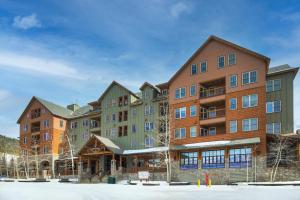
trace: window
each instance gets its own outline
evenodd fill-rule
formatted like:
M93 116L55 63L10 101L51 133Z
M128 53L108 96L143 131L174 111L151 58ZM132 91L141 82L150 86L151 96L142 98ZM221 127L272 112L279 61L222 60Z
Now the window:
M201 62L200 65L201 73L203 73L207 72L207 62L205 61Z
M72 135L71 137L71 141L74 142L78 141L77 140L77 135Z
M23 140L23 144L27 144L27 137L24 137Z
M186 88L184 87L180 88L177 88L175 91L175 99L178 99L186 97Z
M179 128L175 129L175 139L182 139L186 137L186 128Z
M85 126L89 126L89 120L88 119L84 119L82 123L84 127Z
M203 169L212 168L224 168L225 166L225 150L211 150L209 151L203 151L202 154L202 167Z
M258 118L250 118L248 119L244 119L242 122L242 129L244 132L253 131L259 130L258 129Z
M276 79L274 80L268 80L267 83L266 88L266 92L279 91L281 88L281 81L280 79Z
M195 96L196 94L196 85L191 85L190 88L190 96Z
M237 98L230 98L230 110L236 110L237 108Z
M268 123L266 126L266 132L270 134L280 134L281 132L281 123Z
M232 88L237 87L237 76L235 73L234 75L230 75L230 87Z
M49 133L47 132L45 133L44 134L44 141L48 141L49 139Z
M44 146L43 151L44 154L48 154L49 152L49 147L48 146Z
M119 122L122 122L123 114L121 110L118 114L119 120Z
M73 129L77 128L77 122L71 122L71 129Z
M223 56L219 56L218 59L218 68L224 68L225 64L225 57Z
M237 120L234 120L230 121L230 133L236 133L237 131Z
M112 128L111 131L111 135L110 136L111 138L115 138L117 135L117 128Z
M209 135L216 135L216 127L210 127L209 130Z
M175 111L175 118L178 119L186 118L186 107L181 107L183 108L177 108Z
M145 147L153 147L154 145L154 139L152 137L148 136L146 136L145 139Z
M111 99L111 103L112 107L114 107L118 104L117 103L116 99Z
M145 106L144 110L144 114L145 116L150 115L154 114L153 113L153 108L154 110L153 106L147 105L149 106Z
M122 126L121 125L118 129L118 136L121 137L122 137L123 133L122 134L123 130Z
M251 167L252 165L252 149L250 148L240 148L236 149L230 149L229 152L229 167L232 168L240 168Z
M190 128L190 137L196 137L197 135L197 127L195 126L191 127Z
M132 124L132 133L136 133L137 131L136 125L134 124Z
M136 117L137 113L137 109L135 108L133 108L132 111L132 117Z
M88 132L84 132L82 136L83 140L88 140L89 136L89 133Z
M123 127L124 131L123 136L127 136L128 132L128 126L125 126Z
M236 54L234 53L230 53L228 56L228 64L229 66L232 65L236 64Z
M257 94L253 94L251 95L243 96L242 99L242 107L245 108L254 107L258 105L258 96Z
M123 99L124 101L124 106L127 106L128 104L128 96L126 94Z
M64 125L64 120L61 119L60 122L60 127L62 128Z
M126 111L128 110L124 111L124 121L127 121L128 119L128 111Z
M144 131L148 132L153 130L154 129L154 125L153 122L145 122L144 127Z
M116 113L113 113L112 116L112 121L115 122L116 120Z
M180 154L180 169L184 170L191 169L197 169L198 167L198 152L184 152Z
M123 97L119 97L118 100L118 104L120 108L123 104Z
M190 117L195 117L197 115L197 111L196 107L197 109L196 105L192 105L194 106L190 106Z
M191 75L193 75L197 74L197 65L196 64L192 64L191 67Z
M44 127L47 128L49 127L49 120L44 120Z
M242 84L244 85L252 83L255 83L257 80L257 75L256 71L252 71L250 72L246 72L242 74Z
M28 124L24 124L23 131L26 132L28 131Z
M280 100L276 100L278 101L268 102L266 104L266 113L270 113L279 112L281 111L281 102Z

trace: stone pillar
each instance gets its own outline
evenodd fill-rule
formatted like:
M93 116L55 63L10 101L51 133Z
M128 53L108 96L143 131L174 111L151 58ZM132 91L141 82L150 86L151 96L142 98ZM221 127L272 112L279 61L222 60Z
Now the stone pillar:
M116 163L115 156L114 153L111 161L111 174L113 177L116 173Z

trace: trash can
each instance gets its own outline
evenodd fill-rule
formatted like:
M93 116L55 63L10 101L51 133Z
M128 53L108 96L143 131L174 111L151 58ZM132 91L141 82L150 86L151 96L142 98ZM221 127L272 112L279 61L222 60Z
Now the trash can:
M111 176L109 177L108 178L108 184L115 184L116 182L116 178L112 176Z

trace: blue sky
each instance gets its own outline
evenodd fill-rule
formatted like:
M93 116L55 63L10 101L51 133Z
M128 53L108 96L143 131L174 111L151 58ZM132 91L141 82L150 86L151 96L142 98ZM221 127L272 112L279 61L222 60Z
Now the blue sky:
M17 137L19 131L16 122L19 116L33 95L52 101L64 106L71 103L85 104L98 98L111 81L116 80L136 92L144 81L148 81L154 84L165 82L210 35L216 35L223 38L265 55L271 58L271 67L286 63L296 67L300 67L300 1L246 1L236 0L230 1L146 0L126 1L72 0L33 1L29 0L24 1L0 0L0 134ZM295 127L300 128L300 74L295 81Z

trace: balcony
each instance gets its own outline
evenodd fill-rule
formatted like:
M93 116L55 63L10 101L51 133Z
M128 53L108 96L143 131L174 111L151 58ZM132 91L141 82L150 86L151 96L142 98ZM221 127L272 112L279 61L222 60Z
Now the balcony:
M225 84L225 78L220 79L202 83L200 85L200 90L199 95L200 103L203 104L216 101L225 100L225 95L226 91Z
M31 126L31 133L34 134L39 134L40 132L40 122L34 122L36 123L32 123Z
M207 137L212 136L221 135L226 133L226 127L225 122L222 123L209 125L207 126L201 126L200 131L200 136L203 137Z
M100 121L95 120L91 120L90 129L91 132L100 132L101 131L100 122Z
M201 110L200 117L200 125L206 125L220 123L225 122L225 108L216 109L215 107L208 107L210 108L201 107L200 110Z

